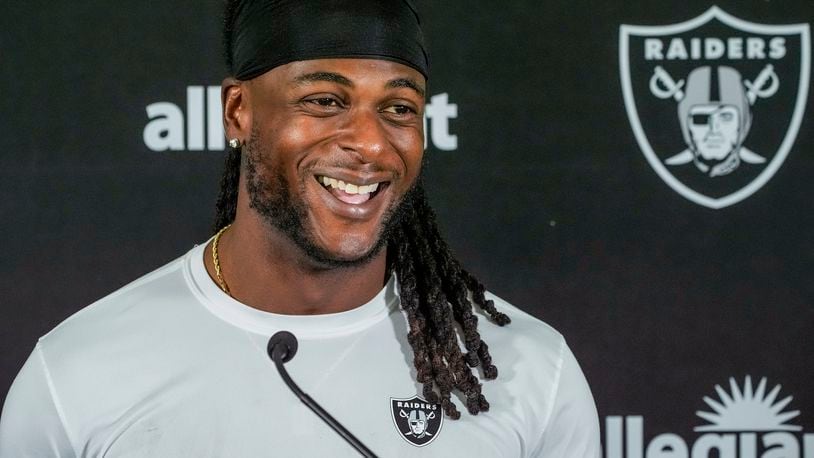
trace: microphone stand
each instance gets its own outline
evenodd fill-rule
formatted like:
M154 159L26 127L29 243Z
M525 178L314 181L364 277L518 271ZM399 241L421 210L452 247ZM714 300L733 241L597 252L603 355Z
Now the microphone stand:
M315 401L303 391L298 386L291 378L283 365L292 359L296 353L298 346L296 337L288 331L279 331L270 338L267 349L269 355L285 383L303 403L317 415L362 455L367 458L377 458L375 454L371 451L349 431L336 420Z

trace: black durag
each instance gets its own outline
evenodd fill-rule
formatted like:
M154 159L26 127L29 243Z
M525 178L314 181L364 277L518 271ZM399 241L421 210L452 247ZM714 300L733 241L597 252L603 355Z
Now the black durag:
M252 79L278 66L295 61L323 58L373 58L393 61L412 67L427 77L429 64L417 11L409 0L240 0L232 16L232 42L227 44L231 51L232 59L230 71L239 81Z

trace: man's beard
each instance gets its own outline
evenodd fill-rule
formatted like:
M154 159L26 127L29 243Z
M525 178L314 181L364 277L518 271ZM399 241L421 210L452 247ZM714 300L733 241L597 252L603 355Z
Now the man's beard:
M381 252L413 203L417 179L401 201L387 209L382 218L381 228L375 242L369 251L354 259L340 259L320 246L315 239L313 231L305 226L309 207L305 200L292 198L288 180L282 171L275 168L270 174L264 175L258 172L258 167L265 168L262 164L262 157L268 157L273 153L261 147L257 132L253 129L249 140L243 149L245 165L247 189L250 200L250 206L270 225L278 230L291 240L303 252L313 265L326 269L359 267L368 263ZM303 182L299 186L299 196L305 195L305 186Z

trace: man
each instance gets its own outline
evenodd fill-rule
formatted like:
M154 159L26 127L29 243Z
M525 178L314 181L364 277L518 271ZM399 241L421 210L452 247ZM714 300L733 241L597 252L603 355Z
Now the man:
M224 33L230 77L223 82L224 124L230 147L218 205L217 233L208 243L77 313L41 339L11 389L0 425L0 456L214 457L307 456L352 456L356 453L289 392L265 354L268 336L284 328L299 337L299 352L286 367L303 388L379 456L506 456L599 457L597 416L588 386L571 352L558 332L488 293L451 255L439 233L419 181L423 150L423 114L428 66L417 14L407 1L245 1L228 4ZM456 405L463 405L470 414L461 415ZM502 365L499 378L492 357Z

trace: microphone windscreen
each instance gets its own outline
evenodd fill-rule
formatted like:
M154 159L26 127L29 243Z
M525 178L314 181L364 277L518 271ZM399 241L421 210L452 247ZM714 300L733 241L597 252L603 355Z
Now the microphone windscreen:
M291 333L287 331L277 331L269 340L267 350L269 357L274 361L281 359L283 363L290 361L296 354L298 347L298 342L295 336Z

